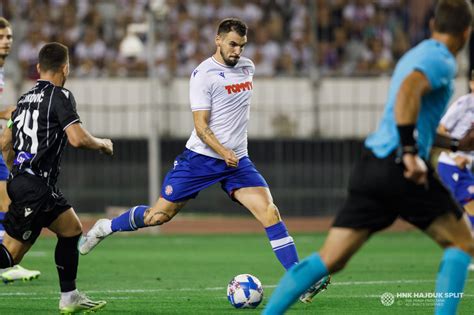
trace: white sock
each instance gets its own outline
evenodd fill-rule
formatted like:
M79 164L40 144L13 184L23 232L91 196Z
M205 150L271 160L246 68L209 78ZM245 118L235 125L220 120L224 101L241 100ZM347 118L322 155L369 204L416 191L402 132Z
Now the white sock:
M61 292L61 300L64 301L70 301L72 296L77 293L78 293L77 289L74 290L66 292Z

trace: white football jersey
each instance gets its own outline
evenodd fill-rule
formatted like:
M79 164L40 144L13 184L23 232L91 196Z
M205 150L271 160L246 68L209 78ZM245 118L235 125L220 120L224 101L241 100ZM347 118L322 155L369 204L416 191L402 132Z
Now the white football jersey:
M474 123L474 94L470 93L459 98L450 106L445 114L442 118L440 123L444 126L452 137L459 139L465 136L465 135ZM443 152L440 156L439 161L448 164L455 165L453 158L452 160L453 154L449 155ZM469 157L472 162L473 156L473 152L460 152L456 153Z
M248 155L247 146L247 128L250 111L250 103L253 87L253 76L256 68L251 60L242 56L234 67L222 64L212 57L202 62L193 72L190 79L190 102L192 111L206 110L210 111L209 127L223 146L234 151L239 159ZM198 137L195 128L186 144L187 148L197 153L216 158L223 159L218 154Z

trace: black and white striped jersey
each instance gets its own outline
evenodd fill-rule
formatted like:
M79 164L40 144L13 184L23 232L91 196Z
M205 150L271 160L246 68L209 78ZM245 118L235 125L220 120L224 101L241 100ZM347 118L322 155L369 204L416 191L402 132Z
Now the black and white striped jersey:
M65 129L72 124L81 122L76 110L76 103L74 97L70 91L44 80L38 80L35 86L29 91L21 96L18 101L16 110L12 113L12 140L15 153L14 166L12 170L12 174L25 171L33 173L46 179L49 185L55 185L59 173L61 156L68 140Z

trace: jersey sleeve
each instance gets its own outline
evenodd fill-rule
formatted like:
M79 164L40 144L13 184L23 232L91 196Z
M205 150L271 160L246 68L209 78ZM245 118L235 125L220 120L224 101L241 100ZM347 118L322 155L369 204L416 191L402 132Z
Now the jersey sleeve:
M442 118L440 122L450 133L455 126L456 126L457 122L461 120L462 116L466 114L465 109L466 97L462 97L458 99L448 108L448 109L444 116Z
M191 109L192 111L207 110L211 110L211 84L207 75L203 72L196 68L192 74L190 80L190 93L189 93Z
M434 53L420 60L415 67L415 70L418 70L424 74L427 78L433 90L440 88L449 84L454 77L456 71L455 66L449 58Z
M76 110L76 102L74 97L71 92L63 89L61 91L61 96L56 104L54 109L57 115L60 124L63 129L64 130L72 124L80 122L80 118Z

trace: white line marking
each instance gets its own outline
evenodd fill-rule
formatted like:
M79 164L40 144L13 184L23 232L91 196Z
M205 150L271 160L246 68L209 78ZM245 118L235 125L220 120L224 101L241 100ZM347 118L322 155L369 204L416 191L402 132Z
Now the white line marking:
M44 251L30 251L25 255L28 257L46 257L47 255L48 254Z
M156 293L155 292L179 292L216 291L225 291L227 287L208 287L206 288L186 288L166 289L162 288L154 289L128 289L106 290L86 290L85 292L92 294L120 294L124 293L129 294ZM426 279L414 280L406 279L404 280L391 280L383 281L385 280L373 281L356 281L336 282L332 282L330 286L336 286L343 285L341 286L356 285L376 285L399 284L410 284L431 283L435 283L435 279ZM59 292L53 291L48 292L43 292L39 293L29 292L0 292L1 297L21 298L26 297L36 296L40 299L45 295L53 295L57 296ZM341 297L356 298L363 297L367 298L380 297L380 295L346 295L340 296L336 295L332 295L327 297L336 298ZM264 285L264 288L270 289L276 287L276 285ZM474 294L464 294L463 297L474 297ZM468 279L467 282L474 282L474 279ZM410 292L406 288L403 292Z

